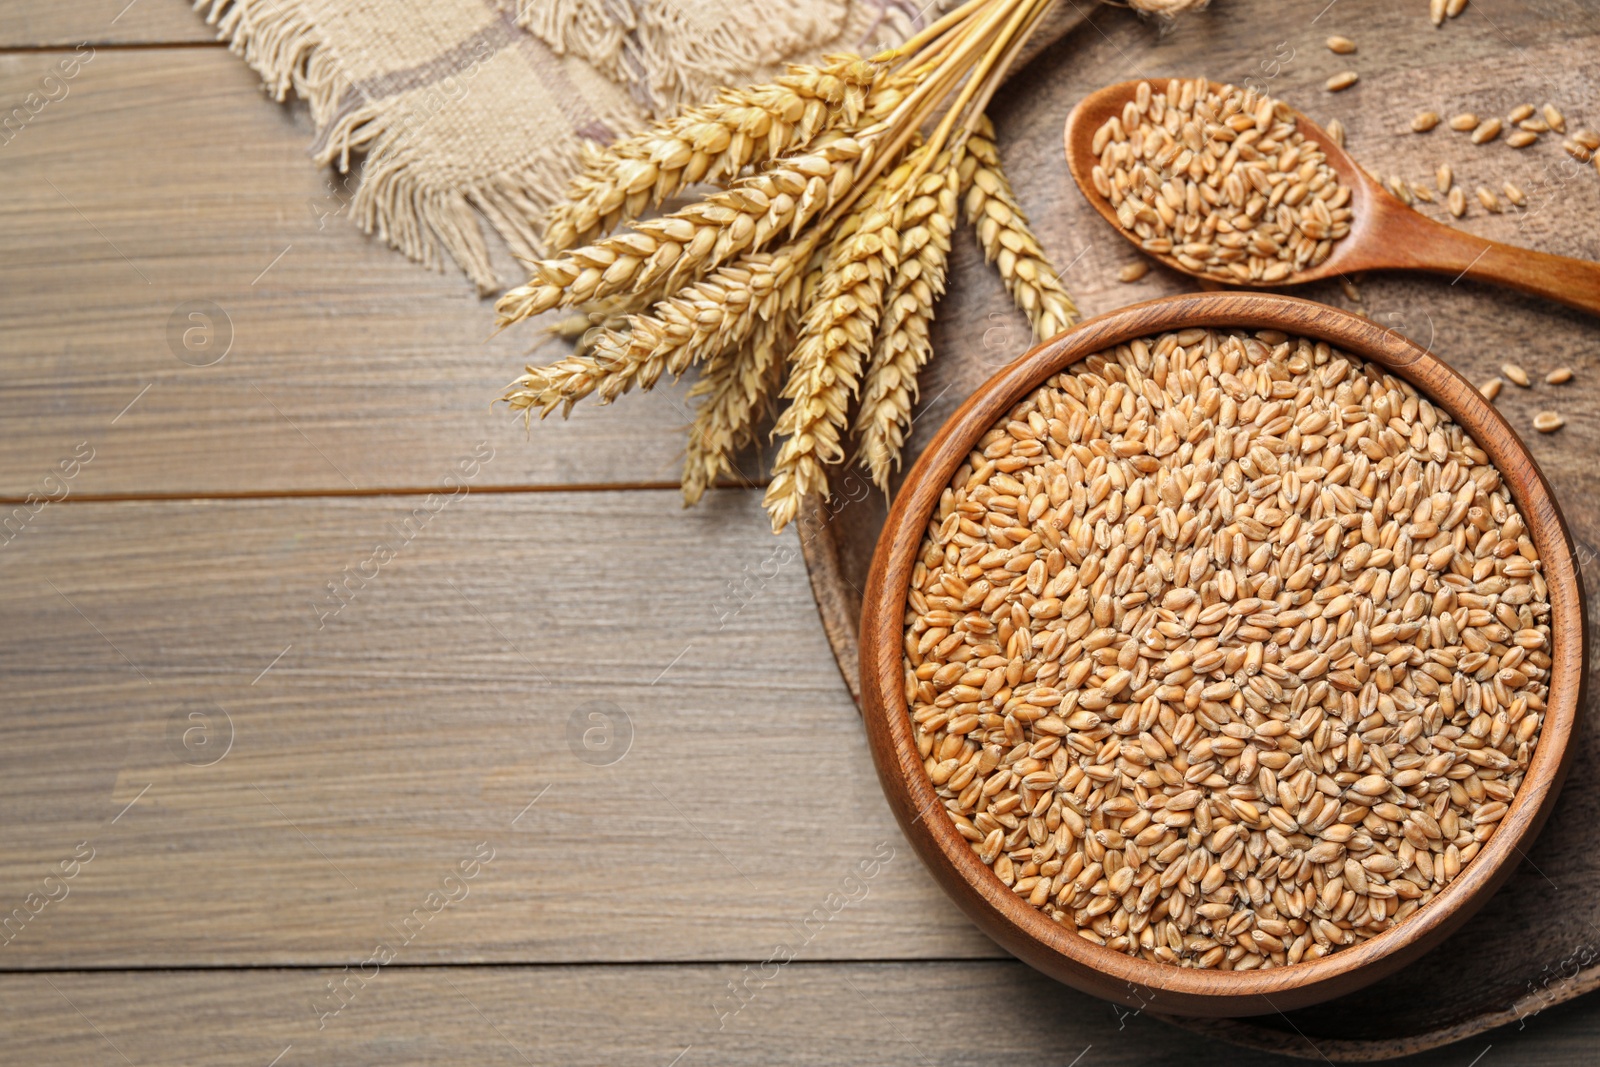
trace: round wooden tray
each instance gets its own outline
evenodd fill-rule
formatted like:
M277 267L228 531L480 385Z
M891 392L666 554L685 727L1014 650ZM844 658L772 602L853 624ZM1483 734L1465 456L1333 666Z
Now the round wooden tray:
M1172 1023L1241 1044L1285 1054L1350 1062L1374 1061L1439 1046L1521 1019L1600 985L1600 901L1592 889L1600 828L1594 809L1600 806L1600 786L1587 769L1598 754L1594 730L1578 730L1574 772L1538 844L1479 915L1433 952L1368 988L1316 1006L1274 1016L1229 1020L1167 1019ZM799 520L802 549L827 635L853 697L860 701L857 634L866 572L888 508L857 474L846 473L836 482L833 502L811 506ZM912 446L926 442L932 423L920 427ZM955 346L955 358L973 359L971 348ZM982 364L972 371L982 376L995 369Z
M1082 96L1139 68L1160 77L1201 73L1223 80L1271 79L1274 94L1308 105L1315 120L1343 119L1355 154L1409 175L1429 175L1440 160L1438 142L1389 136L1394 115L1436 105L1443 86L1467 99L1521 70L1527 55L1485 56L1482 41L1501 47L1495 34L1417 34L1422 15L1410 7L1348 1L1339 25L1362 25L1372 45L1362 72L1364 89L1326 98L1320 87L1330 68L1314 61L1327 26L1308 26L1303 11L1267 0L1238 0L1226 13L1145 22L1112 8L1060 4L1029 50L1045 53L1015 72L990 109L1013 183L1086 315L1195 288L1193 282L1158 267L1135 285L1120 285L1114 272L1136 257L1071 184L1060 149L1061 121ZM1600 731L1581 726L1567 784L1537 844L1497 896L1446 944L1396 974L1358 993L1280 1017L1173 1023L1247 1046L1315 1060L1371 1062L1449 1044L1505 1024L1538 1026L1537 1013L1600 987ZM1600 381L1593 354L1594 319L1541 301L1442 279L1380 275L1357 281L1360 296L1332 281L1303 288L1295 294L1358 310L1431 350L1476 381L1488 377L1513 352L1540 370L1569 362L1581 375L1565 392L1506 390L1498 405L1523 430L1538 406L1559 406L1570 420L1566 431L1527 441L1554 488L1592 588L1600 572L1600 469L1592 459ZM974 388L1031 346L1026 327L964 229L954 238L950 284L934 326L936 358L922 374L922 400L905 459L907 466ZM834 500L800 517L802 547L827 636L853 696L858 686L857 629L866 574L888 506L857 471L838 480ZM1505 215L1465 220L1473 232L1570 256L1600 259L1600 233L1581 223L1584 199L1546 204L1542 224L1526 230L1520 218ZM1588 19L1530 21L1525 51L1540 59L1549 94L1583 99ZM1526 183L1531 165L1521 152L1474 157L1474 178L1494 187L1504 178Z

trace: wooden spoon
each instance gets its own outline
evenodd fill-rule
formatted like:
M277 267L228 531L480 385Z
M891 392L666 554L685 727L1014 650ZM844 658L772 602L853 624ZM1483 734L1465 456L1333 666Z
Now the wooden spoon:
M1224 285L1261 287L1300 284L1368 270L1417 270L1499 284L1600 315L1600 264L1502 244L1433 221L1407 206L1366 173L1329 135L1303 114L1295 112L1300 133L1319 143L1340 180L1352 189L1350 234L1334 243L1330 254L1320 265L1295 272L1279 283L1245 282L1230 278ZM1138 236L1122 227L1110 203L1095 190L1091 174L1099 159L1092 149L1093 135L1108 118L1121 114L1124 104L1133 99L1139 82L1131 80L1104 88L1082 99L1068 116L1065 129L1066 159L1073 178L1090 203L1125 237L1138 246ZM1203 278L1179 263L1174 256L1143 252L1175 270Z

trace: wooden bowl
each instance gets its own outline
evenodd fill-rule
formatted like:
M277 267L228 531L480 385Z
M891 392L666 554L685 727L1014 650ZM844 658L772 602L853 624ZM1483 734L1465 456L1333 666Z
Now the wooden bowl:
M1568 768L1585 677L1586 626L1581 583L1571 538L1549 486L1512 428L1471 384L1429 352L1364 318L1306 300L1267 294L1226 292L1164 298L1099 316L1031 350L990 379L950 418L912 468L889 514L872 561L861 619L861 690L867 732L884 791L906 836L945 890L982 930L1022 961L1077 989L1124 1004L1172 1014L1223 1017L1286 1011L1347 993L1387 975L1439 943L1484 904L1516 866L1549 814ZM939 495L981 436L1019 401L1057 372L1086 357L1133 339L1188 327L1272 329L1320 340L1386 368L1407 381L1464 427L1495 463L1530 529L1549 588L1553 642L1548 702L1539 743L1514 801L1485 847L1433 901L1382 935L1313 961L1278 968L1240 972L1183 968L1146 961L1088 942L1016 896L974 853L945 815L915 745L903 688L903 622L911 573Z

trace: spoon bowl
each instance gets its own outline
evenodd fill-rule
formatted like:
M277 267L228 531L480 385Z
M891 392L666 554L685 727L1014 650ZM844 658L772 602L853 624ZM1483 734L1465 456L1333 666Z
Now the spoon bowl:
M1430 220L1398 199L1373 178L1321 128L1302 113L1294 111L1298 130L1307 140L1317 142L1340 181L1351 189L1349 234L1333 242L1329 256L1319 265L1295 271L1278 282L1227 280L1229 287L1272 287L1301 284L1372 270L1413 270L1476 279L1541 296L1600 315L1600 264L1539 252L1489 240ZM1110 202L1096 191L1091 174L1100 161L1092 146L1096 131L1135 97L1139 80L1110 85L1082 99L1069 114L1065 128L1066 162L1074 180L1094 208L1137 248L1141 245L1138 236L1122 227ZM1198 277L1207 277L1182 265L1173 255L1150 252L1139 250L1176 271ZM1212 81L1211 90L1220 93L1227 87Z

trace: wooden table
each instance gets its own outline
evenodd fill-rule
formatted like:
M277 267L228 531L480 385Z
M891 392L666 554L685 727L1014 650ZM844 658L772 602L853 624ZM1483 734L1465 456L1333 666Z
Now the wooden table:
M340 210L349 193L307 162L308 116L264 100L253 75L177 0L11 0L0 12L0 106L19 105L63 57L93 51L74 79L0 146L0 491L8 524L0 539L0 916L24 909L0 935L0 1061L33 1064L561 1063L995 1063L1174 1064L1225 1057L1242 1065L1276 1062L1064 990L1005 957L956 913L909 852L881 798L855 711L820 628L794 534L767 534L756 488L727 488L694 512L679 510L674 481L686 408L682 386L526 431L488 403L523 362L531 332L488 338L490 310L460 277L429 274L355 231ZM1402 71L1444 33L1460 35L1514 74L1505 43L1593 71L1600 31L1592 4L1480 2L1442 32L1425 25L1421 2L1329 4L1225 4L1168 35L1109 8L1015 80L1001 109L1004 136L1059 127L1064 78L1116 80L1174 47L1217 77L1243 77L1289 42L1278 92L1310 95L1338 63L1319 44L1332 31L1359 39L1358 69ZM1600 1016L1592 996L1418 1060L1430 1064L1591 1062ZM1561 354L1580 369L1561 445L1575 458L1595 432L1593 348ZM1104 231L1076 238L1040 221L1056 257L1111 270L1129 257ZM1375 92L1339 111L1365 147L1408 120ZM1487 292L1471 291L1443 332L1460 350L1463 330L1506 312ZM1106 282L1082 285L1089 311L1160 292ZM981 323L995 286L974 279L951 313ZM1553 471L1558 493L1594 491L1592 462ZM1068 195L1035 172L1018 181L1032 206ZM1544 308L1515 301L1509 315L1536 326ZM1561 252L1562 234L1526 238Z

